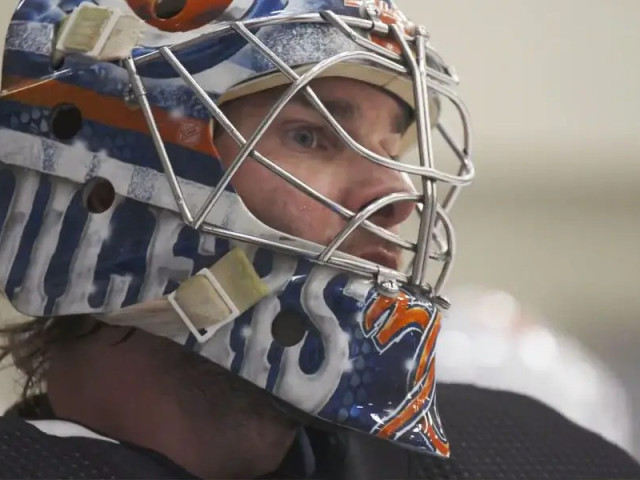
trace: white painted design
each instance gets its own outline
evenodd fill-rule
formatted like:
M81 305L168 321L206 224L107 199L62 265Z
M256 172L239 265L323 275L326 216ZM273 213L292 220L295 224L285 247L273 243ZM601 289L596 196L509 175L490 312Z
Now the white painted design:
M19 132L5 128L0 128L0 162L68 179L82 185L89 176L98 176L108 179L112 184L117 194L136 200L141 200L132 193L138 190L130 186L139 177L144 176L151 192L144 202L156 207L178 213L178 208L165 174L149 168L135 166L102 153L92 154L81 141L71 145L67 145L31 134ZM221 226L239 233L261 236L273 240L289 242L307 249L311 244L271 229L259 221L251 214L237 195L225 190L207 218L208 223ZM184 179L179 180L187 205L194 211L203 205L212 191L211 187ZM48 169L44 169L45 148L51 151Z
M0 267L0 284L4 286L6 282L21 242L23 232L34 204L34 199L39 185L40 175L35 172L27 170L14 170L15 179L16 183L14 193L9 212L2 231L0 234ZM0 144L4 147L5 143L0 139Z
M146 275L141 292L141 298L160 298L164 293L166 287L171 280L176 281L186 278L190 275L193 269L193 260L183 257L167 256L165 252L171 252L178 239L180 233L184 227L184 223L175 213L164 210L160 211L152 210L156 218L156 228L148 251Z
M267 358L268 353L273 341L271 330L274 319L280 311L280 301L277 296L283 292L294 274L297 264L294 258L279 255L275 255L273 260L274 268L272 272L262 280L267 284L272 294L258 303L254 309L250 328L245 346L243 363L239 373L244 378L263 388L266 386L269 372L271 368Z
M64 295L57 300L54 309L54 314L61 312L67 314L93 312L103 310L92 308L89 304L89 296L94 292L94 281L98 260L98 256L103 245L110 237L109 225L114 212L121 201L120 197L109 210L99 215L89 215L81 240L71 263L69 275L70 279L69 285ZM111 283L107 295L107 299L117 294L124 299L121 289L128 283L117 284L118 289L112 290L116 286ZM38 272L43 278L45 272Z
M60 181L52 183L52 194L44 215L40 232L34 245L30 261L23 284L16 291L15 302L26 305L38 311L44 311L47 301L47 296L44 290L44 276L54 255L59 240L65 212L69 206L74 195L77 191L77 185L66 181Z
M252 7L256 0L232 0L231 4L227 8L217 20L218 22L227 21L233 21L242 19L249 10Z
M324 360L317 372L310 375L306 374L300 369L299 360L303 342L296 346L286 349L283 355L280 376L273 391L280 397L309 413L316 413L324 406L334 393L346 368L349 364L349 336L342 330L336 317L324 300L324 292L327 285L335 276L335 270L317 265L311 272L302 290L302 306L319 332L324 346L325 355Z

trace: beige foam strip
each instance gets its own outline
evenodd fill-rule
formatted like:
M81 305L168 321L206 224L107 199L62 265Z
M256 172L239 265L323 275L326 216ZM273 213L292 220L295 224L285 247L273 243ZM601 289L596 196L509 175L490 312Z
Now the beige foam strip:
M168 297L170 303L195 336L201 341L205 341L212 336L219 327L236 318L254 305L269 293L267 285L260 279L246 255L241 249L236 248L226 255L213 266L198 273L181 284L175 292ZM200 333L204 329L206 333Z

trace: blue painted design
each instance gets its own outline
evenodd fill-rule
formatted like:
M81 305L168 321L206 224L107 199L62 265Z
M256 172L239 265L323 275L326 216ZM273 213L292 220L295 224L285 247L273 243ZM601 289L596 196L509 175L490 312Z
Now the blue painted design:
M191 274L193 275L202 269L207 268L214 264L230 251L230 247L229 240L217 238L216 241L215 255L208 254L204 255L199 252L199 246L201 238L201 234L189 226L184 226L181 230L177 240L173 248L173 256L187 258L193 261L193 268Z
M250 328L251 322L251 314L246 313L234 321L230 339L230 346L235 355L232 362L230 369L232 372L238 374L242 365L244 358L246 339L244 335L244 330Z
M51 183L49 178L41 177L38 188L35 194L33 203L34 207L31 211L22 236L22 241L16 254L5 288L6 295L13 296L14 292L22 283L26 274L33 248L42 224L43 218L51 192Z
M79 245L88 217L88 213L83 201L83 191L79 188L74 195L65 213L62 223L60 238L64 238L64 242L57 242L57 246L44 278L44 290L49 300L45 309L47 316L52 313L56 300L64 294L69 280L69 271L75 252Z
M0 235L4 227L9 212L16 186L14 173L7 167L4 164L0 163Z
M9 50L5 50L3 62L3 77L8 76L18 76L26 78L38 79L49 75L53 72L50 57L35 53Z
M342 297L337 295L327 298L327 305L334 305L333 311L345 320L340 324L351 337L351 352L359 351L361 353L351 356L353 370L341 380L333 398L318 415L323 418L341 418L340 422L355 429L367 431L374 426L370 413L375 413L382 418L386 415L378 410L382 404L398 405L403 401L408 390L407 382L409 373L405 367L407 362L421 343L423 332L413 331L408 333L399 341L387 349L384 354L379 354L371 339L365 338L359 325L353 316L344 315L344 310L335 309L335 303L330 299ZM355 404L362 408L352 408L345 411L342 405L345 399L353 399ZM325 291L325 296L332 289L328 287ZM333 399L343 399L342 403Z
M337 420L342 423L346 422L348 420L349 416L349 410L345 408L340 408L338 411L337 416Z
M194 43L192 47L184 49L175 53L177 57L186 69L193 75L210 68L230 59L234 55L247 45L246 41L238 34L233 33L224 36L205 40ZM160 58L142 64L138 69L139 74L143 77L156 79L169 78L178 78L175 71L164 59ZM135 53L139 55L153 50L146 49Z
M187 340L184 345L185 348L190 351L195 351L199 343L196 338L192 333L190 333L187 338Z
M310 375L315 373L320 369L325 358L324 345L320 333L316 327L309 322L308 323L309 330L304 342L301 352L299 365L302 371L306 374Z
M124 303L129 304L137 302L146 270L146 256L156 225L156 221L154 216L146 205L126 198L116 209L109 225L110 236L103 245L98 257L97 266L94 281L94 292L89 298L89 303L94 309L103 306L112 275L125 276L132 279ZM129 240L122 244L119 239L129 235Z
M283 11L289 3L289 0L264 0L255 2L245 16L244 19L260 18L273 16Z
M271 368L270 369L268 375L265 389L269 392L273 392L275 385L280 373L280 367L282 359L284 352L284 348L280 346L273 341L267 355L267 359Z
M44 23L57 23L64 17L64 13L58 6L58 2L50 0L23 0L20 3L12 18L13 21L36 21Z
M68 15L70 13L80 4L81 0L60 0L59 5L58 3L58 8ZM91 3L97 3L96 1L92 1Z
M154 147L151 137L142 133L106 125L85 119L81 130L74 139L62 143L71 145L77 142L82 142L87 148L88 154L102 152L113 158L120 160L135 166L153 169L157 172L164 173L161 163ZM213 157L178 145L166 142L165 146L177 176L184 179L210 186L215 186L223 171L220 162ZM29 114L35 109L21 103L5 100L0 111L0 125L17 131L39 135L45 137L49 136L48 129L43 131L41 127L45 117L49 119L52 109L40 108L40 117L35 121ZM233 191L230 184L226 191Z
M263 249L259 249L256 253L254 257L253 265L255 270L257 274L260 278L264 278L268 276L271 272L273 268L273 254L268 251Z

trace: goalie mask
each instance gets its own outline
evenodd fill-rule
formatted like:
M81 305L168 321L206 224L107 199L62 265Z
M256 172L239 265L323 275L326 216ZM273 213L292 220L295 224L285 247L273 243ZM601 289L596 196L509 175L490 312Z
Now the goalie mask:
M448 456L449 448L436 408L434 347L447 301L440 295L453 259L455 243L448 213L460 187L472 181L467 111L452 90L458 80L434 50L425 29L409 22L389 0L99 0L23 0L14 15L6 39L0 113L0 283L14 307L28 316L41 317L92 314L104 322L120 324L121 312L158 308L173 308L175 321L155 321L153 315L129 324L179 343L262 388L294 408L335 425L364 432L419 451ZM295 96L301 96L321 114L340 140L365 160L411 179L415 191L389 193L356 212L321 194L255 149L279 111ZM354 140L313 92L310 82L321 77L343 77L379 87L407 106L414 121L403 137L403 151L414 160L397 161L375 153ZM256 162L343 218L343 229L325 246L271 228L255 218L232 186L234 176L246 162ZM225 102L277 87L281 97L253 133L246 139L220 109ZM407 269L398 270L344 253L341 247L355 230L364 230L407 252ZM374 222L375 213L397 202L414 202L418 227L413 238L387 229ZM222 129L240 146L237 156L222 165L212 131ZM445 120L457 128L445 129Z

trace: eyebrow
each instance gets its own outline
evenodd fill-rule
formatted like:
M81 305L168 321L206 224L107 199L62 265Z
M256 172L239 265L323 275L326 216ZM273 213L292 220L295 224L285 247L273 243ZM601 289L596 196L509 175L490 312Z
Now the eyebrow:
M320 99L328 111L336 120L345 122L352 121L362 115L360 106L348 100L336 99ZM411 124L413 115L409 106L402 103L400 112L393 117L392 124L395 133L404 133ZM290 100L289 104L298 105L315 112L320 113L303 95L297 95Z

